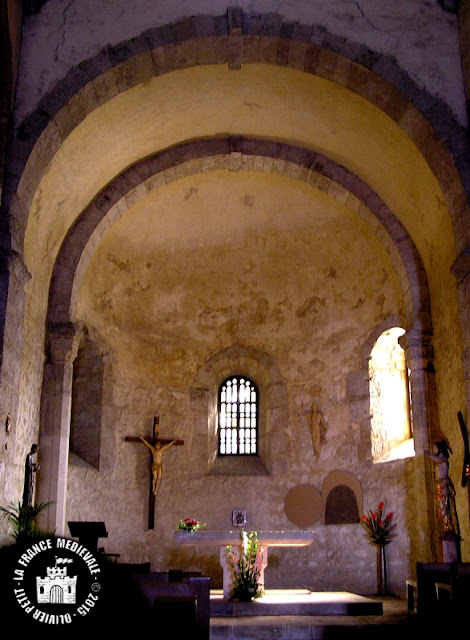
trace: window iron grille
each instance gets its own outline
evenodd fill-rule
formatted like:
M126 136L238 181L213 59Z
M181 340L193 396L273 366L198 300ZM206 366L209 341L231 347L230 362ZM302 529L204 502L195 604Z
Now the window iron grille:
M255 384L246 377L238 376L232 376L221 385L219 392L219 455L223 456L230 455L248 456L258 454L258 391Z

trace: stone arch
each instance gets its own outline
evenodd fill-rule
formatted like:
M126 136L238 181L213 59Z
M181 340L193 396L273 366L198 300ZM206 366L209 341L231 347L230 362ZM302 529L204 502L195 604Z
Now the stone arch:
M459 252L464 249L469 222L468 199L470 192L470 178L467 171L467 144L463 127L457 124L447 105L416 85L391 56L377 54L358 44L337 39L320 26L285 22L280 15L245 15L240 8L231 8L226 14L217 16L195 16L161 27L151 28L137 37L113 47L108 47L70 71L49 93L43 96L37 108L19 126L9 154L9 166L16 168L6 172L4 206L11 206L11 213L15 218L13 244L20 245L33 196L50 160L71 132L89 113L120 93L161 74L195 65L208 64L226 64L231 68L238 68L243 64L258 63L291 67L332 81L360 95L377 106L398 124L420 150L440 183L453 219Z
M406 318L394 315L388 317L381 323L375 326L362 346L362 365L360 369L350 372L347 378L347 394L351 419L359 425L360 441L358 445L360 459L372 462L371 441L371 422L369 362L372 350L378 338L386 331L395 327L405 328L405 334L399 342L405 350L410 373L411 395L420 393L413 389L414 383L421 389L421 383L417 372L421 371L421 363L412 358L406 345L407 335L415 335L414 328L406 324ZM430 435L428 427L428 410L419 403L415 417L415 428L418 434L418 442L426 442ZM432 339L432 333L418 331L417 341L413 345L414 352L418 352L421 347L425 353Z
M263 475L271 472L277 461L276 453L283 448L283 430L288 421L288 406L287 389L277 365L273 358L265 352L248 346L233 345L213 355L197 373L190 391L191 408L195 417L197 433L207 435L207 468L210 473L229 475ZM217 436L218 430L217 409L219 384L228 377L236 374L245 375L257 384L259 395L259 457L217 459L218 443Z
M131 167L103 190L78 219L64 241L54 267L50 291L48 323L66 322L73 317L80 284L93 253L106 231L122 216L133 201L136 194L146 194L168 182L201 170L198 159L211 157L211 169L220 168L233 170L267 170L273 173L286 175L310 184L343 203L368 224L380 225L381 231L377 236L391 259L401 283L406 307L406 327L412 327L417 320L424 330L431 332L430 304L425 272L418 251L404 228L378 195L360 179L339 165L321 155L295 146L254 139L239 138L210 139L188 143L144 160ZM267 157L274 161L267 169L264 164L256 161Z
M357 425L360 436L357 446L359 459L372 464L370 399L369 380L369 360L372 349L379 336L388 329L398 326L405 328L407 332L400 338L400 344L405 351L409 374L411 402L413 410L413 443L416 456L413 461L415 473L413 477L414 489L409 492L411 501L414 490L425 495L426 504L413 524L415 528L412 535L417 536L426 530L426 537L422 548L432 548L433 544L432 532L435 526L432 488L433 484L432 473L425 461L424 450L428 448L439 428L438 409L434 400L437 396L432 341L432 333L411 327L406 327L404 319L397 316L391 316L382 323L373 328L362 347L362 367L347 376L347 396L351 421Z
M200 170L199 158L210 158L212 168L251 170L260 166L259 160L268 157L274 161L270 166L270 171L297 178L325 191L332 197L340 199L367 223L379 224L383 232L378 234L399 276L406 305L406 314L402 319L390 318L384 324L381 331L397 322L408 329L418 326L417 335L424 330L427 335L432 336L429 297L426 276L419 253L401 224L376 194L357 177L325 157L294 146L239 137L213 140L202 140L171 149L138 163L109 185L83 213L65 239L55 265L51 284L48 311L48 326L52 327L74 318L75 303L83 276L90 260L104 233L112 226L134 201L134 195L146 193L162 184L188 173ZM218 462L216 457L217 427L215 418L218 384L207 387L196 384L191 392L197 427L198 437L207 438L207 429L209 424L207 458L199 461L198 467L202 474L219 472L241 474L265 473L275 464L281 464L279 454L285 449L287 440L281 425L288 421L279 422L280 428L269 440L265 440L266 413L261 412L260 450L269 441L268 454L262 457L264 465L251 461L236 464L232 461ZM370 423L367 430L361 429L360 455L365 454L364 443L370 444ZM241 372L260 382L251 370ZM220 354L212 359L211 363L219 361ZM227 369L227 376L235 371Z
M145 180L152 181L150 167L160 174L168 170L170 175L183 156L189 164L193 158L209 157L223 159L221 166L242 169L245 162L248 168L254 168L258 158L271 154L273 171L290 174L292 167L296 168L298 175L330 194L341 193L341 197L346 197L352 209L367 221L374 219L380 224L388 236L385 246L399 273L405 273L403 295L408 290L406 321L411 328L417 319L417 336L421 334L421 326L427 327L427 332L431 334L428 293L425 272L418 252L400 223L375 193L356 176L322 156L294 146L242 138L228 138L223 140L205 140L189 143L181 148L170 149L131 168L105 189L76 222L63 243L54 267L48 310L48 331L70 323L72 302L75 278L80 276L100 237L123 211L117 204L121 202L132 204L134 196L132 192L143 193ZM281 464L279 453L286 449L286 437L280 420L280 428L270 441L269 464ZM198 434L207 439L208 409L202 422L200 413L196 416ZM201 461L200 469L204 473L214 468L213 450L210 446L206 459ZM201 390L197 389L192 392L194 397L200 396ZM214 154L214 150L226 152Z
M444 103L438 109L427 93L416 86L391 57L373 54L360 46L350 46L348 58L342 56L342 50L329 35L314 25L293 28L281 19L273 20L272 16L251 16L229 11L228 15L192 17L164 28L151 29L131 41L107 49L69 73L48 95L44 96L38 109L21 124L11 150L11 158L17 167L23 165L24 173L21 182L11 174L7 182L10 194L17 192L11 211L16 218L15 229L24 229L29 204L49 160L72 131L91 111L116 95L156 75L198 64L214 63L236 68L242 64L258 63L292 67L338 83L375 104L402 128L423 154L441 184L454 220L458 241L467 225L467 202L457 168L463 161L462 144L463 134ZM418 253L407 239L407 246L401 246L402 261L408 268L409 289L405 288L405 296L415 295L412 317L419 314L425 330L430 332L429 304L424 273ZM385 214L387 228L397 240L403 231L400 224L376 194L356 176L347 173L346 179L337 181L363 203L362 212L371 207L378 219ZM99 195L74 227L74 241L86 236L113 204L109 192ZM54 297L61 279L67 271L71 274L79 259L73 262L65 249L57 261L51 288L51 300L58 302L53 313L68 315L65 304ZM137 185L149 167L147 159L121 174L112 184L123 196L130 193L125 184ZM306 166L315 164L312 153L321 166L320 175L334 179L328 172L344 170L331 161L307 150L301 150L311 157ZM177 151L170 149L159 154L157 164L167 162L183 150L183 145ZM246 141L230 138L230 153L239 153L239 144L246 145ZM240 22L240 29L233 32L234 14ZM432 103L434 108L418 108ZM448 150L440 138L447 140Z
M396 315L388 317L381 323L373 328L364 344L362 346L362 351L363 365L367 368L371 352L378 338L386 331L398 326L408 330L412 328L411 326L406 323L406 318Z

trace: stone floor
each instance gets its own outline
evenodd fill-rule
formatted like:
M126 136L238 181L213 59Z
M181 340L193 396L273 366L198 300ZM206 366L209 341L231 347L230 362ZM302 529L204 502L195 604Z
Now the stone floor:
M298 609L299 593L287 592L281 595L278 591L277 600L282 604L282 615L270 615L264 611L260 615L256 615L260 608L256 606L260 601L252 604L252 616L246 608L238 612L234 610L231 615L222 615L216 608L221 595L211 592L211 608L215 615L211 614L210 631L210 640L311 640L337 638L398 638L402 640L410 638L419 638L424 632L428 638L438 637L429 631L429 626L412 614L408 613L406 599L398 597L365 598L364 602L371 605L369 611L362 615L360 609L356 609L357 615L337 612L349 610L344 608L344 603L361 602L361 597L353 594L337 593L312 593L309 598L313 604L329 601L332 605L329 614L325 609L323 614L306 614ZM285 607L290 605L295 614L285 614ZM433 624L431 630L435 628Z

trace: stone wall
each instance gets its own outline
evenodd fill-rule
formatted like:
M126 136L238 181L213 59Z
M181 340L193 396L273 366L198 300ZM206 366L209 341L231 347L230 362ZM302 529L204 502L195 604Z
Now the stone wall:
M124 562L150 562L155 570L174 568L198 569L210 574L216 586L221 586L221 572L218 562L218 551L179 546L172 540L179 518L192 517L206 523L209 530L232 529L232 509L247 509L247 530L295 530L300 529L286 517L284 502L289 491L299 484L311 485L321 494L323 482L331 471L344 470L356 476L362 488L364 510L374 509L383 498L387 508L396 512L397 536L388 548L389 578L395 591L402 592L408 572L409 536L412 497L408 491L413 460L402 460L376 465L372 464L370 449L360 450L357 428L349 419L348 401L342 383L319 394L318 384L323 378L288 384L288 423L274 424L272 439L279 444L278 454L269 475L213 475L208 471L207 448L208 433L202 433L189 396L189 389L161 387L154 385L136 387L128 377L123 377L112 384L112 404L104 412L103 421L104 439L112 438L110 464L100 471L74 458L69 469L67 519L104 520L110 537L101 541L108 552L119 552ZM360 524L324 525L320 517L310 528L316 533L313 545L305 549L271 550L266 582L268 587L309 587L313 589L345 589L373 594L375 587L375 549L368 544ZM159 408L161 436L183 439L185 445L171 448L164 454L163 476L156 502L154 531L147 528L150 454L142 444L124 441L126 436L151 432L152 417L155 407ZM328 430L326 441L319 457L313 453L310 436L301 406L313 397L320 398Z

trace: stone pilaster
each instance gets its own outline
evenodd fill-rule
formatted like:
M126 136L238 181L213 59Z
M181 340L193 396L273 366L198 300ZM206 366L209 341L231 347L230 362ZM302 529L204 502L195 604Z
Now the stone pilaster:
M405 350L409 371L411 394L411 410L415 453L414 464L414 471L408 493L410 500L410 513L414 514L416 539L412 547L416 555L411 561L411 567L418 561L436 561L438 553L437 529L434 492L434 479L432 462L423 454L425 450L430 449L433 441L439 430L436 397L436 390L431 337L418 330L410 330L398 341Z
M470 408L470 248L460 254L452 266L451 270L457 281L457 290L462 341L462 354L466 393L466 406Z
M0 343L2 347L0 359L0 425L4 424L7 414L11 416L11 433L7 434L5 429L1 429L0 446L0 461L9 457L14 450L19 399L19 389L23 346L24 316L26 297L24 287L30 276L21 257L14 251L4 248L0 253Z
M81 333L71 322L49 327L48 338L48 359L45 366L44 373L41 409L41 420L39 444L40 449L41 465L38 487L38 502L53 502L41 523L43 527L54 531L58 535L64 535L66 524L65 520L71 408L73 372L73 362L77 354Z

